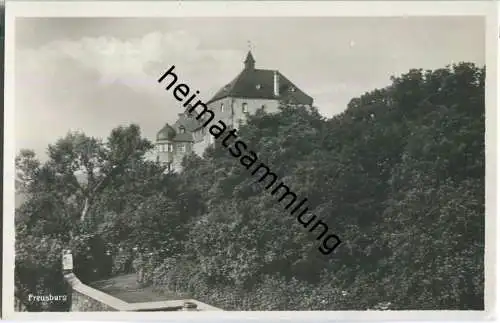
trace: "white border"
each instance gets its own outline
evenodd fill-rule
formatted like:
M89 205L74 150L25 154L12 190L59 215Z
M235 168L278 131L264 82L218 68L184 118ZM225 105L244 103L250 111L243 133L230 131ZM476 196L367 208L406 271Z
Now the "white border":
M495 191L496 193L496 149L494 145L496 137L497 70L498 12L495 1L403 1L399 2L393 1L378 2L374 1L337 2L323 1L223 1L219 2L205 1L179 2L175 1L161 2L44 2L6 2L5 39L5 115L4 172L4 220L3 288L2 292L3 310L3 318L12 319L35 320L153 320L202 320L214 319L216 323L222 320L275 319L286 319L291 321L368 320L443 320L464 321L492 319L495 296L495 250L492 246L495 241L496 215ZM330 311L244 312L171 312L167 313L157 312L116 312L26 313L14 311L14 271L14 159L15 155L14 138L14 42L15 17L176 17L277 16L338 16L360 17L377 16L381 17L396 16L465 16L477 15L487 17L486 39L487 92L486 97L486 198L485 299L485 311Z

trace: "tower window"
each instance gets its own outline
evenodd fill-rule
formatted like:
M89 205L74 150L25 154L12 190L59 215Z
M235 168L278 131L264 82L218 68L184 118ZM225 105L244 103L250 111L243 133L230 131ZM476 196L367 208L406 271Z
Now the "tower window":
M242 112L244 113L248 113L248 108L247 103L243 103L242 106Z

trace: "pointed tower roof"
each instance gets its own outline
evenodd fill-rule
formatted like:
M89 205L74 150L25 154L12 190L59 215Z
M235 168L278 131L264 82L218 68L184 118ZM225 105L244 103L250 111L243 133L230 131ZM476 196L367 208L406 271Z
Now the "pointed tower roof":
M313 99L308 95L302 91L278 71L274 70L260 69L255 69L255 59L249 49L245 61L245 67L234 79L219 90L206 104L208 104L226 97L265 99L288 99L301 104L312 105ZM274 91L277 81L279 89L279 95L277 96Z
M245 60L244 62L245 66L245 69L255 69L255 60L250 50L249 50Z

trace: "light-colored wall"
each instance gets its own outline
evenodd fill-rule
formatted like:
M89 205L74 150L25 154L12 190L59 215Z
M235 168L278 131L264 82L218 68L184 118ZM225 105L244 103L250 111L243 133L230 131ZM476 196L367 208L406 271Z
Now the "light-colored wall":
M176 300L155 302L129 303L93 288L82 283L72 272L63 276L72 289L71 294L71 303L70 312L93 312L116 311L133 311L156 310L178 310L183 307L187 302L196 304L196 310L201 311L222 311L220 309L192 299Z
M238 127L238 120L241 119L246 123L246 117L243 111L243 103L247 103L248 114L252 115L264 105L266 113L273 113L278 112L279 100L261 99L255 99L235 98L233 102L233 108L234 114L233 118L235 127Z
M160 145L172 143L170 141L166 141L162 140L163 141L157 141L155 145L156 157L157 155L158 159L161 163L165 163L172 162L174 157L175 150L175 146L174 148L174 152L162 151L160 151Z
M197 143L203 141L204 133L203 129L205 128L201 128L194 132L192 132L193 139L195 143Z
M198 142L193 145L193 151L199 156L203 156L203 154L205 150L208 146L208 143L205 141L209 139L205 135L205 138L203 138L203 141Z
M239 125L238 120L242 120L246 123L246 116L243 112L243 103L247 103L247 108L248 114L255 114L264 104L266 113L273 113L278 112L279 100L263 99L230 98L228 97L209 103L208 108L214 112L215 116L212 123L216 122L219 120L223 121L228 126L238 128ZM202 156L204 151L210 144L214 143L214 139L208 130L209 130L209 126L207 126L205 135L203 141L194 144L194 151L200 156ZM224 110L221 112L221 104L224 104Z
M161 163L172 163L172 166L175 171L179 171L182 169L181 165L183 157L188 154L190 154L193 150L193 144L189 142L179 142L161 141L157 141L155 145L156 155ZM167 144L170 143L173 145L173 152L165 151L159 151L159 145L163 144ZM181 144L185 146L185 152L180 152L179 147Z
M118 311L127 310L129 305L128 303L102 292L82 283L73 273L64 275L65 279L71 287L71 302L70 311L73 312Z
M227 125L231 125L237 128L239 119L246 120L245 114L243 111L243 103L247 103L248 114L253 114L264 105L266 112L273 113L278 111L279 101L271 99L258 99L236 98L227 97L210 103L207 107L214 112L215 116L214 120L222 120ZM221 104L224 104L224 110L221 112Z
M74 290L71 297L72 297L71 309L69 310L72 312L94 312L115 311L119 311L119 310L111 307L87 295Z
M258 99L236 98L227 97L207 104L207 107L214 112L215 116L212 123L216 122L219 120L223 121L228 126L238 128L239 124L239 119L246 123L246 116L243 110L243 103L247 104L247 114L255 114L264 104L266 113L274 113L278 112L279 102L278 100L268 99ZM214 143L214 139L208 130L210 126L206 126L204 135L200 132L195 132L194 137L195 141L187 152L194 151L197 155L202 156L204 152L209 145ZM181 168L180 165L184 154L180 155L174 151L174 154L170 153L159 153L161 160L173 161L174 169L179 172ZM221 104L225 105L222 111L221 109Z

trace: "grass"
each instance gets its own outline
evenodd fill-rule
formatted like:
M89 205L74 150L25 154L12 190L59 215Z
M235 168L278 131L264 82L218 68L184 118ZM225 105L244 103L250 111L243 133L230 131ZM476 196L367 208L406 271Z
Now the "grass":
M112 278L91 283L90 285L95 288L114 297L130 303L175 300L189 298L185 295L181 295L166 291L158 291L151 286L145 287L141 287L136 280L136 274L128 274L117 276Z

